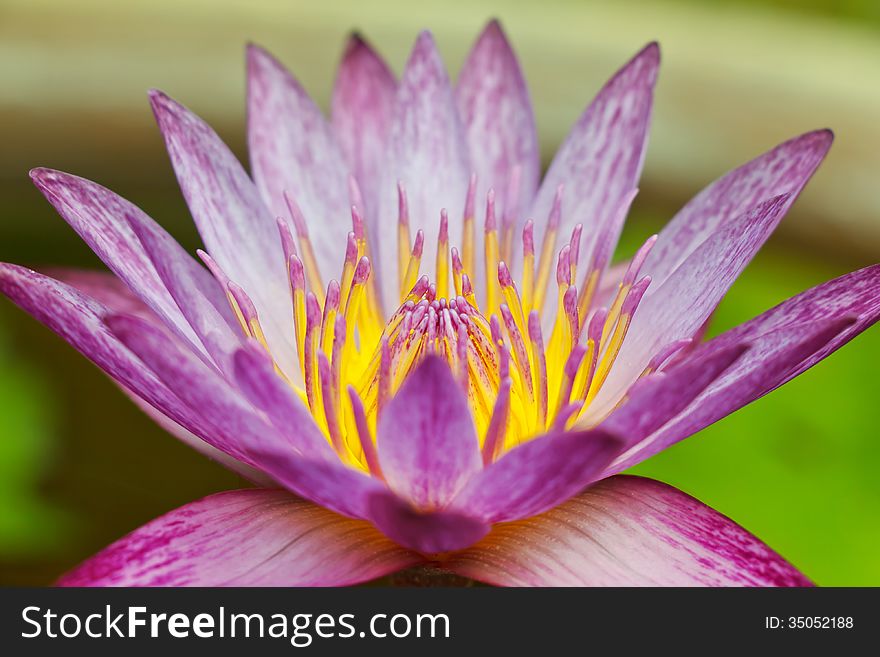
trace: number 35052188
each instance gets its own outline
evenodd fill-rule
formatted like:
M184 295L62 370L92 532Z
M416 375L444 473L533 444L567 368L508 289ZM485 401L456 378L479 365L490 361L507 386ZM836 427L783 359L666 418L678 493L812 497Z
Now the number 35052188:
M765 619L765 628L770 629L851 629L855 626L853 617L845 616L791 616L787 617L767 616Z

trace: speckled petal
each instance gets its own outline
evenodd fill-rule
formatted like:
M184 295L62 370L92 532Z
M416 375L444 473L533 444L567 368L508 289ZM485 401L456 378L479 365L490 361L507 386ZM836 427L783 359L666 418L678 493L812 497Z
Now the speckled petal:
M396 546L366 522L347 519L279 490L251 489L218 493L174 510L127 535L62 577L57 585L66 586L342 586L371 580L419 563L420 556Z
M452 571L493 585L506 586L807 586L811 583L789 563L754 536L728 518L681 491L657 481L633 476L617 476L600 482L564 504L538 517L498 526L480 543L443 564Z

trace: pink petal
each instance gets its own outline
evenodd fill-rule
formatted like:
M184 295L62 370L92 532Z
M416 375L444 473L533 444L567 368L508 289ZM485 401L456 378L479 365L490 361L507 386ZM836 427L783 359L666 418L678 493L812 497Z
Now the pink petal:
M382 471L391 490L418 508L426 510L443 508L482 465L477 436L465 397L446 363L438 357L431 356L425 359L406 379L396 395L381 412L377 429L377 448Z
M617 403L623 393L644 370L654 355L665 346L682 339L692 338L701 329L724 295L779 222L790 203L786 194L759 205L734 221L730 221L706 240L655 290L653 281L634 316L623 344L607 379L588 411L589 418L602 417Z
M456 87L456 98L460 115L464 124L473 169L477 176L477 198L482 204L490 187L496 190L496 212L502 217L509 217L516 226L521 224L537 189L540 167L537 131L528 88L518 61L498 21L494 20L488 24L471 50L462 68ZM507 191L515 168L519 169L519 186L511 207L507 207L508 195ZM477 231L478 238L482 236L483 231ZM479 272L467 272L473 276Z
M593 482L621 449L623 444L621 439L600 428L593 430L551 433L531 440L509 451L475 477L453 501L451 508L461 513L484 519L488 522L504 522L530 516L547 510L571 497Z
M218 368L226 372L230 366L229 359L233 351L241 345L243 340L241 329L219 284L208 272L183 253L177 254L174 249L177 245L173 238L155 224L130 220L131 226L145 251L151 259L161 280ZM201 274L208 277L207 286L216 293L213 299L202 292L189 268L194 268Z
M147 306L116 276L104 272L80 270L54 270L53 276L105 306L108 313L134 315L150 322L159 329L167 329L161 319ZM276 485L267 475L217 449L165 414L128 388L120 384L120 389L146 414L164 430L185 444L245 478L259 485L267 486ZM169 333L169 337L174 339L173 335Z
M174 393L189 406L198 410L211 421L213 444L220 449L259 469L296 494L344 515L362 518L367 516L367 501L370 495L385 488L380 482L344 465L340 461L313 460L300 455L284 436L267 423L238 391L234 389L218 374L210 370L199 361L179 349L163 334L147 323L135 317L121 315L108 318L107 322L116 336L141 358Z
M262 201L256 188L237 159L209 126L186 108L160 92L152 90L150 97L154 113L163 136L179 183L207 250L228 277L246 290L256 306L267 340L281 367L296 379L296 353L293 343L292 310L286 264L276 221Z
M176 509L138 529L108 547L61 578L57 584L67 586L333 586L349 585L377 578L421 562L420 556L397 547L365 522L346 519L278 490L250 489L219 493Z
M636 444L687 408L699 395L739 362L750 350L744 341L729 341L717 349L702 351L665 371L651 375L641 380L628 391L626 400L601 423L601 428L616 435L625 437L625 448Z
M653 92L660 60L659 46L651 42L610 79L580 117L556 155L542 183L529 215L536 221L536 240L542 232L559 186L563 184L562 213L558 241L567 240L576 224L584 223L582 253L588 262L596 239L607 228L624 199L636 189L645 154L653 101Z
M753 346L749 353L709 387L682 413L616 460L606 474L622 471L698 431L785 383L837 349L877 321L880 316L880 266L875 265L828 282L802 293L755 318L711 340L693 355L692 359L740 340L749 340Z
M257 408L263 411L271 423L280 434L285 437L290 445L305 457L338 460L325 437L315 423L311 415L291 387L278 376L271 361L261 346L250 343L246 348L237 351L234 357L235 380L243 394Z
M228 384L219 373L211 369L177 344L164 332L139 317L128 315L111 315L103 321L120 341L140 358L147 367L182 401L191 409L196 409L211 427L211 444L238 459L262 469L250 453L257 449L283 448L287 442L264 421L239 393Z
M372 496L369 503L369 518L380 531L400 545L417 551L424 554L433 554L468 548L489 533L490 526L481 520L452 511L441 511L421 512L394 495L383 491Z
M174 265L181 285L188 290L192 299L198 299L216 318L217 328L235 323L223 292L208 272L192 259L177 242L139 208L100 185L72 175L48 169L33 169L30 174L36 185L61 215L107 265L122 280L170 327L197 351L204 353L202 335L197 335L174 296L157 271L156 258ZM158 247L154 252L145 251L135 232L135 226L155 234Z
M0 291L20 307L60 336L122 386L182 426L222 451L233 454L215 440L213 427L198 410L187 406L139 360L109 331L104 322L111 313L110 309L71 286L22 267L0 262ZM161 334L166 342L173 345L175 350L186 354L208 372L208 367L174 337L163 324L154 318L141 321L151 326L152 331Z
M328 122L294 77L270 53L251 44L247 51L248 81L248 142L254 179L265 203L274 216L290 217L283 193L289 192L303 212L324 282L339 275L342 254L341 249L351 228L346 164Z
M789 563L736 523L690 496L661 482L630 476L618 476L600 482L577 497L539 517L497 526L482 542L444 563L445 567L461 575L500 586L805 586L811 583Z
M355 33L349 40L337 75L332 98L332 127L348 166L358 182L366 205L362 210L368 225L368 233L375 240L379 234L378 208L387 139L392 117L397 87L395 77L385 62L367 42Z
M384 223L378 238L383 250L380 262L383 295L386 305L393 306L400 296L396 252L396 223L391 220L397 217L398 202L396 185L399 180L406 188L413 234L417 228L424 230L425 240L424 244L425 262L434 263L440 220L440 210L446 208L449 212L449 234L451 243L460 243L462 228L461 209L464 205L470 171L467 143L445 67L429 32L422 32L417 39L403 74L397 93L393 118L390 130L384 181L381 188L380 215ZM433 278L432 268L423 265L423 271Z
M708 186L682 208L660 233L659 238L643 266L642 273L651 275L656 288L711 235L721 230L730 222L739 222L741 216L765 200L784 194L790 194L782 214L794 201L827 154L833 140L833 134L828 130L818 130L792 139L725 175Z

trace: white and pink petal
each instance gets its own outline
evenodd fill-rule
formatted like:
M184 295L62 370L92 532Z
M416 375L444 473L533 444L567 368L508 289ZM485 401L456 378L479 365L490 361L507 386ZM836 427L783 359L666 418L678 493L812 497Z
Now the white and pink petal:
M733 521L690 496L661 482L632 476L619 476L601 481L574 498L544 514L516 522L497 525L483 541L445 562L444 566L461 575L499 586L809 586L811 582L785 559Z
M423 558L396 545L378 532L367 522L347 519L280 490L250 489L218 493L174 510L127 535L63 576L57 584L65 586L344 586L371 580L419 563Z

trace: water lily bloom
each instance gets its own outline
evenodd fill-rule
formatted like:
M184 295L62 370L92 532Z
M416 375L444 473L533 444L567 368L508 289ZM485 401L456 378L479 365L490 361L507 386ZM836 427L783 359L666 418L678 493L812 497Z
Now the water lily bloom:
M823 159L833 139L826 129L793 138L710 184L625 262L610 264L644 161L660 48L650 43L613 76L583 113L541 179L534 117L523 73L498 23L491 22L474 45L454 86L429 33L420 33L399 81L367 42L352 36L340 65L329 121L280 62L258 47L247 48L249 175L209 126L185 107L157 90L149 98L182 190L205 244L200 263L139 208L95 183L58 171L37 168L31 175L41 192L114 274L66 272L54 278L11 264L0 265L0 290L103 369L138 405L179 438L257 484L252 488L218 493L170 512L114 543L60 579L66 585L341 585L365 581L422 564L495 585L804 585L810 581L756 537L699 501L663 483L619 473L771 391L818 362L876 321L880 312L880 266L869 267L817 286L706 342L702 331L724 294L780 221Z

